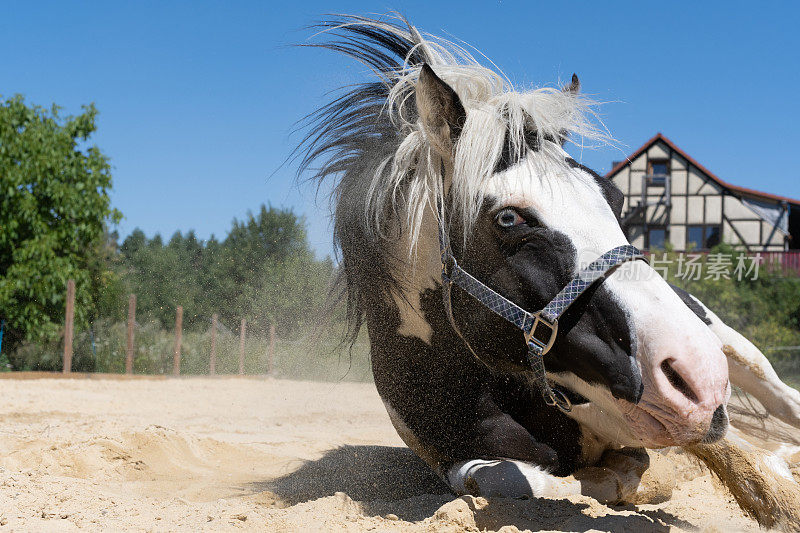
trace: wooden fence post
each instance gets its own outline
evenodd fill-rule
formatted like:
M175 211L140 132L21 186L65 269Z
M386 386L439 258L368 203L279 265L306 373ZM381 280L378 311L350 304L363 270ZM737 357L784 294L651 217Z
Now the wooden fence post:
M132 293L129 297L127 332L126 366L126 374L133 374L134 349L134 335L135 325L136 303L136 295Z
M274 358L275 348L275 343L276 337L274 324L270 324L270 330L269 328L270 336L269 352L268 365L268 374L272 375L273 371Z
M212 315L211 338L211 350L210 359L209 374L213 376L216 374L216 351L217 329L218 314L214 314Z
M75 282L70 278L67 282L66 309L64 341L63 364L62 371L65 375L71 372L73 352L74 316Z
M244 375L244 361L245 343L246 323L246 319L241 319L240 336L239 359L239 375Z
M181 342L182 340L182 328L183 308L179 304L176 311L175 340L175 344L173 358L173 374L177 376L180 375Z

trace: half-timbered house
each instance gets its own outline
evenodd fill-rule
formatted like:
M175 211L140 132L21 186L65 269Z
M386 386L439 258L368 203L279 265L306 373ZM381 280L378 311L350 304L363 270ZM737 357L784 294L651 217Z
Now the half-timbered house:
M606 175L624 192L623 225L633 245L645 249L664 249L668 242L675 251L706 250L723 241L752 252L779 252L800 247L800 201L727 183L696 161L659 132L624 161L616 162Z

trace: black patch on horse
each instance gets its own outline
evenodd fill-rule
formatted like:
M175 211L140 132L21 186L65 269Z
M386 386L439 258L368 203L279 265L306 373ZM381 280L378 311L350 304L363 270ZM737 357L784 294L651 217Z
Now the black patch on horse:
M537 388L531 386L523 374L498 372L486 366L474 357L463 342L449 326L442 305L442 289L427 289L420 297L425 320L432 326L433 334L429 344L416 337L403 336L397 333L400 323L399 313L394 305L376 301L366 313L372 327L368 328L372 350L372 363L376 386L381 396L399 416L425 450L421 455L435 458L437 471L443 472L456 462L473 459L516 459L533 463L549 469L558 476L574 472L581 454L581 430L577 423L559 411L546 406Z
M519 163L527 155L528 151L538 152L541 149L541 140L555 142L552 136L547 135L542 139L536 130L525 127L522 134L523 138L523 143L517 147L512 140L510 132L507 128L504 139L501 154L494 168L494 173L500 173Z
M683 289L674 285L670 284L670 286L673 290L693 313L699 317L706 325L711 325L711 321L703 308L695 298L689 293Z
M492 208L484 207L479 216L479 222L465 249L461 248L463 242L457 229L451 239L455 254L464 269L507 299L527 310L542 309L570 280L576 266L577 251L567 236L553 229L537 225L523 209L530 224L517 226L511 231L500 230L493 222ZM631 358L636 352L636 343L625 312L602 283L589 288L559 320L559 336L552 350L544 359L548 372L572 372L584 381L608 387L615 397L637 403L643 391L641 375ZM510 371L527 370L526 348L521 333L516 327L486 308L466 292L454 287L452 295L454 321L486 365ZM487 196L486 205L491 206L498 202Z

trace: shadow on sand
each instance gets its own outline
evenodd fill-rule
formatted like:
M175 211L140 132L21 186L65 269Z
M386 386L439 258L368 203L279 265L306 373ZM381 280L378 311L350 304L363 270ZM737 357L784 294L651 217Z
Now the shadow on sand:
M409 449L402 447L372 446L345 446L330 451L318 460L307 462L297 470L277 479L250 483L241 488L252 493L270 491L287 504L294 505L343 492L360 503L364 513L373 516L393 513L403 520L414 522L433 516L440 507L455 498L444 483ZM522 500L491 498L485 506L477 507L476 500L467 497L463 500L475 516L475 525L480 529L496 530L506 525L515 526L521 530L537 530L541 529L579 531L591 530L631 532L667 532L673 527L691 530L696 529L693 525L661 510L644 510L631 506L623 509L633 513L627 515L611 514L594 517L584 513L590 505L563 500L540 499Z
M528 500L521 500L494 498L479 508L475 504L475 500L467 499L466 504L473 513L477 530L497 531L505 526L513 526L522 531L537 531L541 530L562 531L607 531L617 533L665 533L678 528L690 531L697 529L694 525L661 510L643 510L630 507L624 510L632 510L633 514L607 514L593 517L590 513L590 505L563 499L536 498Z
M329 451L320 459L307 462L297 470L274 480L250 483L245 489L252 492L271 491L286 503L293 505L343 492L356 501L361 502L364 512L373 515L393 513L403 520L417 521L432 515L440 506L453 498L448 488L432 470L408 448L383 446L345 446ZM394 502L420 497L424 500L411 505L393 506Z

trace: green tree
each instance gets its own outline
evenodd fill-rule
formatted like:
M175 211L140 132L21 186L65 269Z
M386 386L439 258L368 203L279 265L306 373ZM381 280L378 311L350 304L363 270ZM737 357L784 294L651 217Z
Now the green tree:
M267 332L270 325L275 325L278 335L282 337L293 336L304 326L318 325L325 321L320 317L333 273L333 264L329 259L316 262L310 254L298 254L279 260L269 259L263 262L256 276L244 289L240 297L238 307L256 331Z
M153 319L159 322L163 328L171 328L174 324L176 307L181 304L185 310L184 314L186 327L191 327L198 291L198 276L192 269L180 232L176 232L165 247L159 233L149 240L137 228L124 242L121 248L127 281L131 291L137 295L137 315L147 319Z
M0 101L0 316L8 323L8 334L4 341L4 351L23 340L40 341L54 338L62 329L66 280L72 278L76 283L76 327L84 327L95 312L98 295L113 282L105 267L97 262L97 252L105 246L107 225L118 221L122 215L110 206L109 192L112 182L109 161L97 147L88 145L89 138L96 129L97 111L93 105L85 106L78 116L61 117L55 105L48 111L40 107L27 105L21 95Z
M242 317L247 318L251 331L266 332L270 324L275 324L281 334L291 334L297 331L304 317L310 317L312 307L321 304L333 267L331 261L316 262L308 244L303 220L289 210L263 206L255 214L249 212L243 221L234 220L231 231L225 240L220 242L213 236L205 243L198 240L192 230L184 235L177 231L165 246L159 234L148 240L141 230L137 229L128 236L120 247L124 275L132 292L137 294L137 315L144 320L155 319L166 329L173 328L175 307L181 304L184 308L184 324L187 329L203 330L208 328L212 313L218 313L221 321L235 329Z
M314 261L307 239L304 221L289 209L280 209L262 205L257 214L249 213L243 221L234 220L232 229L212 257L208 257L207 292L211 298L208 302L219 307L221 302L228 302L222 309L215 310L223 321L236 324L243 315L247 316L258 307L255 287L266 287L269 280L281 281L286 290L292 290L282 280L284 271L291 279L291 273L296 274L293 289L299 292L303 290L301 281L304 275L303 269L293 269L293 265L300 263L311 265ZM259 320L261 324L267 323L266 315L262 313Z

